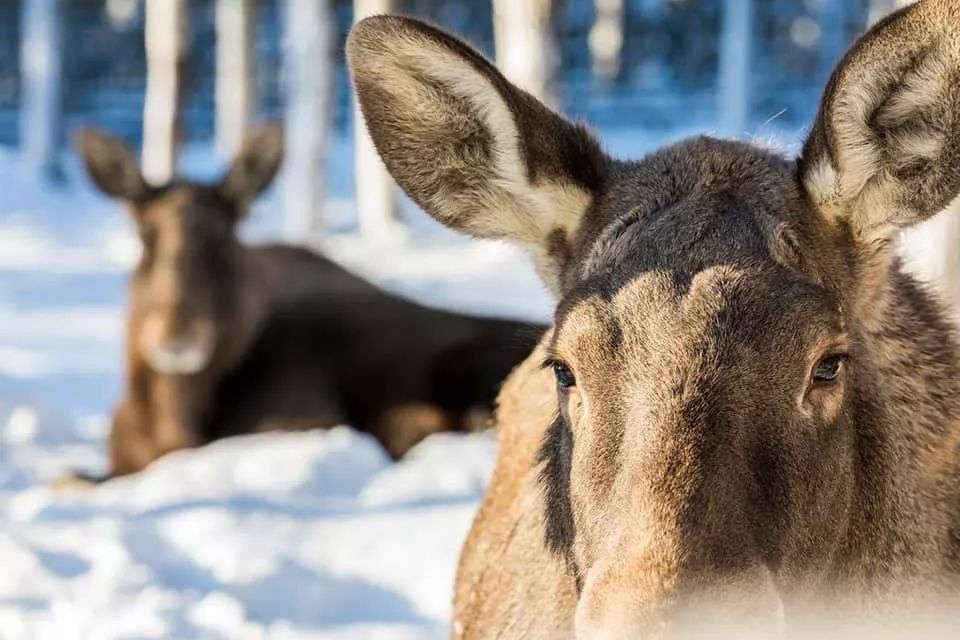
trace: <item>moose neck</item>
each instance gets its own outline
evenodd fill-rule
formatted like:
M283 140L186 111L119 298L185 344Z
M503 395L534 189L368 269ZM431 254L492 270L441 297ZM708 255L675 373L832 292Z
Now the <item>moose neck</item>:
M858 488L845 556L853 572L873 581L895 569L903 575L935 573L943 568L934 566L960 522L960 506L953 497L960 477L960 359L955 326L944 308L921 284L902 271L898 258L884 261L877 255L868 295L863 296L859 341L863 352L857 355L856 411ZM908 554L914 562L903 562Z

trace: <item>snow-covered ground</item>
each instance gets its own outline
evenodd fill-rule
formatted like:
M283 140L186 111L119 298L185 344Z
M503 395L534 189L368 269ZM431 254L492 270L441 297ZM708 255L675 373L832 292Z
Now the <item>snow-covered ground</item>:
M433 436L401 462L393 465L374 441L345 427L325 432L248 436L170 455L137 476L116 480L94 489L54 486L53 481L74 469L103 470L109 413L120 387L125 278L139 250L129 224L116 205L93 192L74 164L68 165L65 185L39 184L21 170L16 156L0 150L0 568L0 639L249 638L413 639L446 637L457 554L492 467L496 444L491 434ZM342 232L325 240L324 250L384 286L430 304L542 320L549 315L549 300L523 256L501 244L469 243L437 230L425 218L417 220L417 239L371 247ZM244 229L251 239L276 237L279 199L274 192L262 202ZM334 228L351 215L349 200L335 200L330 211ZM186 162L207 172L214 165L201 150Z

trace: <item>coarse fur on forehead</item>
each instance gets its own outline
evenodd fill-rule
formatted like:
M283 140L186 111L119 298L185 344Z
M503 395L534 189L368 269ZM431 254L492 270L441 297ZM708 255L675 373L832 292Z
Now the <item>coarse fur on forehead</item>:
M608 180L585 215L563 282L564 298L559 313L589 292L609 298L627 283L648 270L672 272L677 282L688 282L699 272L718 265L733 265L768 261L794 271L802 271L816 283L827 277L807 260L822 236L800 186L795 163L749 144L698 137L659 151L641 161L616 163L611 169Z
M158 216L166 215L172 212L189 213L196 213L212 217L219 213L228 218L234 218L238 212L237 204L223 194L218 185L178 179L160 187L153 188L150 195L141 202L129 204L135 213L148 213Z

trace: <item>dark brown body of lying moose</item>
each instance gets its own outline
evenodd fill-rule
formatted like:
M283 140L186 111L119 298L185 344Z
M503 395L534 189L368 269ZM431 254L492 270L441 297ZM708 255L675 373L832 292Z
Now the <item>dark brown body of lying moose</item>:
M801 157L792 161L751 145L702 137L682 142L634 163L609 158L586 130L563 119L517 88L465 43L418 21L387 16L362 20L349 36L347 52L363 113L378 150L398 183L438 221L476 236L508 238L530 249L558 300L553 331L505 383L496 417L501 447L493 479L461 556L455 596L455 638L612 638L715 637L725 624L748 621L757 638L783 637L802 629L807 605L863 613L940 606L957 621L960 607L960 356L954 327L940 304L901 269L895 250L898 230L933 216L960 195L960 1L924 0L883 20L852 48L833 75ZM955 637L956 627L941 627L937 637Z
M214 186L184 181L153 188L143 180L134 154L121 142L105 134L88 131L77 137L89 174L101 190L127 204L140 234L144 251L130 283L126 388L115 414L110 437L110 477L138 471L166 452L202 444L225 436L270 429L298 429L348 424L371 433L397 458L429 433L482 426L502 380L531 351L543 328L517 322L460 315L428 308L388 294L317 254L289 246L247 247L237 239L236 228L254 198L272 181L282 160L282 129L267 126L251 136L222 181Z

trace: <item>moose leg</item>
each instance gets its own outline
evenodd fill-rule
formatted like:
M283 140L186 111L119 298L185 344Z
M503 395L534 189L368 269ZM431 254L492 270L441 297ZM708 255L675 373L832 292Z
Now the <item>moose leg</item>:
M119 404L114 417L109 440L110 471L107 477L99 479L100 481L137 472L144 468L157 457L156 446L149 428L149 422L142 408L137 407L133 401L126 399Z
M449 413L433 405L421 403L412 403L388 409L379 419L373 433L387 451L394 459L398 459L418 443L431 434L455 429L456 422Z

